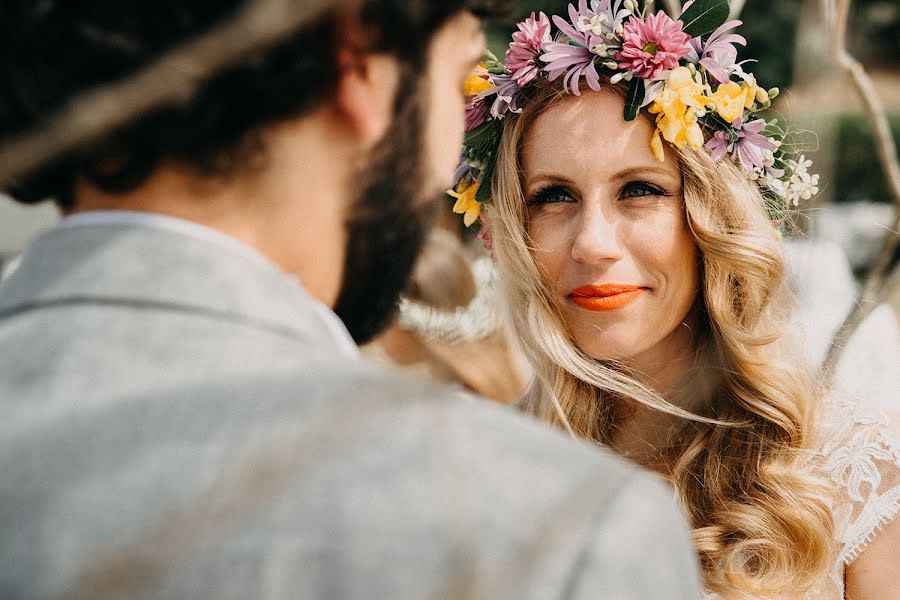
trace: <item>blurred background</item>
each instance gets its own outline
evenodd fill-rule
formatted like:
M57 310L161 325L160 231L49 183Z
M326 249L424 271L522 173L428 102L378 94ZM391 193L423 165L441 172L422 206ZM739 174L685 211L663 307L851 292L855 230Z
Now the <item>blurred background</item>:
M830 31L821 10L830 3L819 0L746 0L740 11L741 33L747 38L748 46L740 50L739 59L755 58L756 62L744 67L755 74L761 87L782 89L773 107L800 135L807 157L814 161L813 171L820 174L819 195L799 207L798 229L786 241L794 285L802 308L797 330L804 336L810 365L820 365L836 331L857 302L859 290L879 252L885 234L895 219L887 178L876 155L871 123L850 80L832 63ZM895 140L900 136L900 2L896 0L853 0L848 30L847 50L863 64L885 109ZM838 373L838 380L872 380L862 374L877 371L876 390L859 390L895 399L900 389L900 345L896 322L900 312L900 282L895 267L882 305L869 316L850 340ZM32 237L58 221L57 210L49 203L35 207L21 207L0 196L0 265L8 264ZM567 0L520 0L512 18L485 23L490 50L502 58L517 20L534 11L565 15ZM452 214L448 200L441 226L461 238L477 257L476 228L464 230L459 215ZM673 3L656 0L656 5L663 8ZM895 252L890 261L896 266L899 254Z

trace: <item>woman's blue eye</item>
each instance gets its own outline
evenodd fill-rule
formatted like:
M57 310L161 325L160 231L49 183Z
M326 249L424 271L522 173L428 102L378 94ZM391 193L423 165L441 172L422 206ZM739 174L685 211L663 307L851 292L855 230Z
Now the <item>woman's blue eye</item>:
M568 191L561 187L557 186L553 186L537 190L526 202L526 205L549 204L569 202L573 202L574 198Z
M630 182L622 188L622 196L626 198L638 198L648 196L666 196L671 195L658 186L645 182Z

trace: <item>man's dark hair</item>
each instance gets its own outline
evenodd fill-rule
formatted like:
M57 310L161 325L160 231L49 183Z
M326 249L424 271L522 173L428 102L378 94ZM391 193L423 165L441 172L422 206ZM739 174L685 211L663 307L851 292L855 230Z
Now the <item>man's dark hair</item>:
M64 210L72 205L72 188L76 177L83 177L106 192L126 192L143 182L162 158L173 160L208 175L224 175L251 158L257 149L252 133L261 126L299 115L317 106L332 94L338 76L334 56L337 43L334 14L328 15L275 47L258 51L208 80L180 104L157 109L77 154L64 157L15 183L11 191L20 202L36 202L53 196ZM0 140L8 139L38 125L80 92L126 77L174 47L207 30L243 8L244 0L85 0L77 3L54 0L21 0L4 3L4 14L0 15L0 75ZM370 36L370 51L394 53L406 67L422 62L432 35L452 16L465 9L482 10L487 3L477 6L470 0L366 0L360 3L360 17Z

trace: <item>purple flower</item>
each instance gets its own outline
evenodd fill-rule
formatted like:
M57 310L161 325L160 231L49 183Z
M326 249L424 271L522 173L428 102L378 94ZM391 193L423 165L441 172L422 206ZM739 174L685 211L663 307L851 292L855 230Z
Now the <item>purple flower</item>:
M477 179L479 173L479 169L472 165L469 159L465 148L460 158L459 164L453 176L451 183L451 188L455 190L464 179L468 178L471 180Z
M505 116L507 112L519 113L522 109L517 106L517 102L521 89L514 78L510 75L491 75L491 80L495 84L493 88L482 93L478 96L486 98L496 95L493 101L490 109L490 113L493 118L501 119Z
M682 31L683 23L679 21L674 21L662 11L647 16L645 21L638 18L630 19L624 26L622 51L616 54L615 58L619 63L620 68L631 70L639 77L649 79L656 77L660 72L677 68L679 59L690 53L690 36Z
M589 32L596 37L604 37L609 41L619 41L625 20L633 14L626 8L622 8L623 0L615 0L614 4L609 0L591 0L590 10L585 2L581 2L576 13L578 18L572 18L572 23L579 32ZM570 17L575 6L570 5Z
M471 98L465 107L465 131L470 132L486 122L490 115L490 108L485 99L481 95Z
M710 140L705 144L705 148L710 151L711 157L718 162L728 153L737 158L743 168L747 171L761 170L766 167L763 154L763 150L774 150L777 146L772 140L760 133L765 127L766 123L762 118L743 124L742 119L738 118L731 124L738 137L733 143L724 131L716 131Z
M536 19L534 11L530 17L517 25L519 31L513 33L513 40L510 44L506 54L505 65L512 75L519 87L523 87L537 76L540 68L536 63L536 56L541 52L543 44L553 41L550 34L550 21L542 11Z
M743 23L739 20L733 20L725 23L715 30L705 41L698 37L690 39L691 50L687 56L691 62L698 63L706 68L708 74L720 83L727 82L734 71L739 69L739 64L735 63L737 56L737 50L733 44L746 45L746 40L743 36L733 33L725 34Z
M545 69L551 82L564 74L564 89L575 96L580 95L579 81L584 76L591 90L600 90L599 74L596 68L595 60L606 56L610 44L618 44L615 31L611 28L616 17L611 11L609 0L593 0L589 9L586 0L580 0L578 9L571 3L568 8L570 22L566 21L557 15L553 16L553 21L562 33L569 39L569 43L547 42L543 47L545 51L540 58L546 65ZM620 22L624 16L619 15Z
M554 81L561 75L565 74L564 81L564 89L575 96L580 95L579 80L584 75L590 88L595 91L599 91L600 87L599 80L599 74L594 63L595 55L585 48L566 44L551 42L546 45L547 52L541 56L542 60L548 63L546 68L549 80Z
M622 7L624 0L592 0L589 7L586 0L580 0L577 10L573 3L568 6L569 22L558 16L553 16L553 21L564 36L568 39L568 43L548 42L543 45L545 52L540 58L547 64L546 70L551 81L564 74L564 89L575 96L580 94L580 78L584 76L590 89L596 91L600 90L599 75L596 66L597 59L606 59L620 47L624 21L632 15L631 10Z
M644 98L640 106L642 108L645 106L650 105L662 92L668 79L667 74L663 74L663 76L659 76L655 79L644 79Z

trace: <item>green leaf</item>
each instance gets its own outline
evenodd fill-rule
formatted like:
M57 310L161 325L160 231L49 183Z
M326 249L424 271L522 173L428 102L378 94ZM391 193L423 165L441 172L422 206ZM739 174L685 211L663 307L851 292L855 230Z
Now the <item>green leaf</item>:
M639 110L640 106L643 101L645 92L644 80L638 77L633 77L630 84L625 102L624 119L630 121L635 119Z
M479 202L485 202L490 200L491 196L492 178L496 163L496 154L493 154L487 157L485 168L479 181L479 186L475 195L475 200Z
M727 21L730 9L728 0L696 0L680 17L684 24L683 31L692 37L698 37L710 33Z
M499 121L490 119L475 129L465 134L464 143L466 147L474 148L478 154L483 152L485 148L493 145L499 132Z
M483 52L483 58L484 62L496 63L500 62L496 55L491 51L489 49L485 48Z

